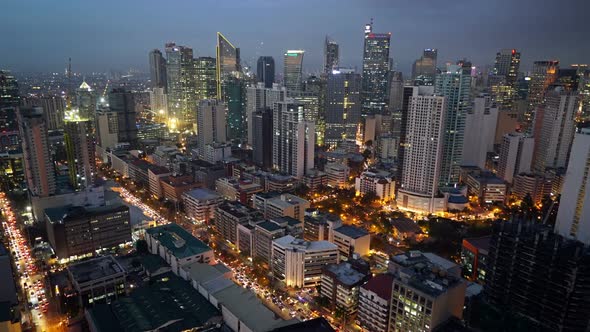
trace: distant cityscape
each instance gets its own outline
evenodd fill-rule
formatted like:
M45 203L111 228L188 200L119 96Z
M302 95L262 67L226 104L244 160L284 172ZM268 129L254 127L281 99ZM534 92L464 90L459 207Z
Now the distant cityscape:
M251 331L255 332L330 331L589 331L590 321L590 69L587 64L565 64L556 59L539 59L521 69L521 50L511 47L490 55L490 64L474 65L468 58L442 62L433 46L418 52L410 73L395 70L390 32L381 32L371 18L357 47L363 68L350 68L341 62L339 41L325 35L322 71L307 75L304 49L286 49L282 60L260 55L254 69L241 63L239 41L217 32L215 54L197 57L190 46L168 42L145 55L150 73L136 71L81 74L75 71L75 59L66 59L64 73L14 73L0 67L0 272L4 282L0 290L0 331Z

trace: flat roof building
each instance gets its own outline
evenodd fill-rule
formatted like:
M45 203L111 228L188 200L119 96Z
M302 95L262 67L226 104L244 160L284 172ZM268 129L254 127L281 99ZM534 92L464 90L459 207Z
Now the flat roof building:
M115 260L113 256L103 256L69 265L67 268L68 275L73 288L77 292L80 304L83 306L92 306L97 303L102 302L109 301L125 294L126 290L126 278L127 274L124 268Z

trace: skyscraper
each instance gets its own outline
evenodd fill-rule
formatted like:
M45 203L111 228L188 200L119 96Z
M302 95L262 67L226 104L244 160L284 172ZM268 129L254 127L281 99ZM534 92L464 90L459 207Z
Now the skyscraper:
M96 108L96 95L90 86L84 80L76 92L76 106L78 109L81 117L91 119L93 119L95 114Z
M497 175L505 181L509 183L512 183L515 176L521 173L530 173L534 148L534 140L532 137L528 137L521 133L514 132L504 135L500 148L500 152L497 170Z
M339 68L339 45L334 41L330 39L326 36L324 47L324 74L328 74L335 68Z
M55 170L50 156L47 129L41 108L21 108L18 113L18 120L20 135L22 142L23 156L25 168L25 175L29 191L32 196L44 197L55 194L56 188Z
M248 127L247 125L248 133L248 143L253 145L253 139L256 132L253 127L254 122L253 117L257 112L273 108L274 103L284 101L286 97L286 89L283 87L276 84L270 89L265 87L263 83L260 83L255 86L250 86L246 88L247 93L246 98L246 108Z
M244 81L237 77L229 77L223 82L222 86L225 96L224 100L227 106L227 136L228 140L239 139L247 139L247 126L243 126L247 117L245 113L245 92Z
M95 149L95 139L93 127L93 120L81 117L81 114L71 114L78 113L77 109L67 112L64 127L64 137L69 173L70 183L75 189L82 190L91 186L94 182L96 172Z
M536 107L540 105L544 102L545 95L550 85L552 85L557 79L559 68L559 61L553 60L547 61L534 61L533 68L530 78L528 98L529 107L525 116L527 127L531 125L533 121L533 118Z
M372 23L365 25L363 61L362 84L362 100L364 113L382 113L387 103L387 89L389 66L389 53L391 33L373 33Z
M263 82L265 88L272 88L273 84L275 81L275 63L273 57L269 56L259 56L257 63L257 78L258 82Z
M482 169L485 169L487 158L487 152L494 152L494 145L496 129L496 125L498 121L498 109L492 100L491 96L486 94L481 94L474 99L472 110L466 114L464 141L462 160L462 165L471 166L476 166Z
M206 145L214 143L224 143L227 141L226 120L225 114L226 106L223 102L213 99L201 100L199 103L197 113L197 125L199 129L197 135L197 145L199 156L203 159L205 155L205 149Z
M159 49L155 49L149 52L149 58L151 88L164 88L164 91L166 91L167 82L166 73L166 60Z
M442 205L436 198L438 193L440 173L442 167L446 114L448 110L445 97L433 95L433 87L420 86L409 88L411 95L408 102L408 106L403 163L403 170L401 178L401 186L398 192L398 204L400 208L409 210L433 213L444 209L444 201Z
M272 109L268 108L254 113L252 119L252 127L253 131L252 138L252 148L253 162L264 169L270 169L272 166L272 149L273 133Z
M396 71L390 71L389 76L389 110L392 112L398 112L402 110L403 90L404 84L402 72Z
M281 172L292 175L300 179L309 171L314 168L315 124L304 119L304 105L300 103L296 103L289 101L279 102L274 104L273 113L273 168Z
M194 71L196 88L196 100L197 102L204 99L208 99L215 98L217 94L216 77L216 59L211 57L199 57L194 59L193 63L194 67Z
M219 32L217 32L217 44L216 48L217 68L217 87L218 99L225 100L222 84L230 77L239 77L240 65L240 49L235 47L234 45Z
M535 137L535 153L533 165L533 171L540 173L544 172L546 168L566 168L569 153L575 132L575 115L578 109L579 101L577 93L564 91L563 87L557 87L546 93L544 105L537 108L536 121L543 121L539 124L535 123L535 128L540 130L534 133Z
M572 147L564 184L562 189L560 203L555 228L556 232L567 238L573 238L586 244L590 244L590 185L589 181L590 177L590 128L583 128L580 133L576 134Z
M19 88L17 81L12 74L8 71L4 70L0 70L0 109L4 107L18 106L20 102Z
M507 85L513 87L515 90L519 71L520 63L520 52L514 49L502 49L496 55L493 71L494 75L501 75L505 77Z
M435 94L447 97L445 123L441 169L439 183L444 186L458 183L459 179L459 168L461 164L464 136L466 114L470 111L471 107L470 91L471 87L471 64L464 61L456 65L451 65L447 66L446 70L437 75L435 83Z
M326 145L336 147L342 140L355 140L358 127L361 121L361 102L360 98L361 84L361 79L360 75L349 69L334 70L328 74L326 98L326 110L325 119L326 127L324 140Z
M412 67L412 79L414 80L414 84L419 85L433 85L436 77L437 67L437 49L425 49L421 58L415 61Z
M167 61L166 65L167 87L168 115L168 126L172 131L176 131L191 127L194 122L195 93L193 55L193 49L178 45L169 42L166 46Z
M302 89L302 74L304 50L288 50L284 55L284 86L286 87L289 94L303 90Z
M111 91L108 96L110 112L116 112L118 142L121 143L125 142L130 143L133 147L137 142L137 134L138 130L136 124L135 97L133 93L121 88L118 88Z

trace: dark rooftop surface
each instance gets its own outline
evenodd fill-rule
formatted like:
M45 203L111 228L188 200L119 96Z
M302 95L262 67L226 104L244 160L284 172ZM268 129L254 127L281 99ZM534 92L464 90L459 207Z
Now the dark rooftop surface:
M165 247L172 252L175 257L182 258L200 254L211 250L211 248L188 232L183 228L176 224L169 224L147 229L146 232L156 239Z
M283 228L279 225L271 221L267 221L269 220L265 221L256 225L256 226L264 229L270 232L273 232L281 229Z
M344 225L334 230L340 233L355 239L365 236L369 234L366 230L353 226L348 225Z
M467 242L469 243L478 249L488 251L489 249L490 244L491 236L483 236L485 237L471 238L467 238L463 240Z
M391 299L392 286L394 277L390 274L379 274L368 281L365 285L361 286L363 288L372 291L380 297L384 299Z
M395 218L397 219L392 219L391 222L392 226L396 228L399 231L403 233L413 232L414 233L421 233L421 230L417 223L410 219L406 218Z
M271 332L333 332L335 331L330 325L326 319L322 317L317 318L302 322L283 327L275 329Z

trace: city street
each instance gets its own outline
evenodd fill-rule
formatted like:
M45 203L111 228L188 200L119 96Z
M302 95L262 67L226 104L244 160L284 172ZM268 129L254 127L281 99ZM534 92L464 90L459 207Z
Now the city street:
M64 331L67 324L67 320L59 315L57 309L57 303L46 295L51 293L46 290L47 281L44 272L40 270L35 261L29 244L26 237L18 224L18 220L5 193L0 192L0 208L2 211L2 224L5 237L8 242L9 251L13 258L17 271L19 287L23 290L22 296L24 304L23 320L32 325L36 326L39 331Z

